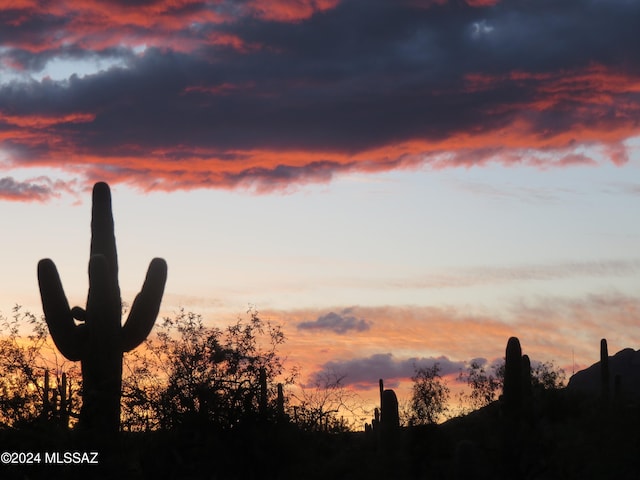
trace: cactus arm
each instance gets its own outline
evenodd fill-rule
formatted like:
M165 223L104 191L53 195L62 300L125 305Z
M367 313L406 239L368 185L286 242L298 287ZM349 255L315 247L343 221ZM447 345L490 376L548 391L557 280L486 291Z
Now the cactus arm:
M124 353L134 349L146 339L154 324L159 311L167 276L167 265L164 259L158 258L154 258L150 263L144 283L140 292L136 297L132 305L130 313L122 329L122 349Z
M76 325L54 262L49 259L43 259L38 264L38 281L45 318L50 332L55 344L63 355L70 360L77 361L82 358L83 348L85 344L86 330L83 325Z

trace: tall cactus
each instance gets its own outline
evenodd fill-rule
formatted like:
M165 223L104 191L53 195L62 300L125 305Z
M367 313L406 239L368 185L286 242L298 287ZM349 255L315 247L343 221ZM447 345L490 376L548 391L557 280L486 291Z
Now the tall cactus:
M609 358L608 351L607 340L603 338L600 344L600 359L601 381L601 399L603 407L605 408L609 405L610 397L610 381Z
M383 378L379 380L380 400L380 410L374 409L375 416L372 427L377 433L378 447L382 453L387 455L394 452L397 439L397 433L399 429L399 413L397 396L393 390L384 388Z
M89 275L89 289L86 309L76 306L70 309L56 266L51 259L43 259L38 264L38 278L43 309L49 330L56 346L65 357L73 361L81 361L81 370L83 379L82 396L83 401L80 416L79 427L99 434L116 434L119 429L123 353L132 350L145 340L154 325L159 310L167 275L167 265L163 259L156 258L151 261L142 289L135 299L125 324L121 324L122 307L118 277L117 255L109 185L101 182L95 184L93 189Z
M391 429L399 427L399 423L398 402L397 397L394 391L390 389L384 389L383 379L379 379L380 399L380 425L384 428Z
M397 397L395 391L391 389L387 389L383 391L381 410L381 418L380 420L381 424L384 428L393 429L399 427L399 409Z
M522 355L522 389L523 399L526 401L530 401L532 397L533 393L533 385L531 363L529 356L525 354L526 355Z
M531 419L533 414L534 409L533 386L531 362L528 355L524 354L522 357L522 401L521 405L522 409L522 414L527 418Z
M510 337L506 346L505 364L504 381L503 388L503 399L505 410L508 414L514 414L518 413L522 405L522 391L523 382L522 377L523 373L522 362L522 351L518 337Z

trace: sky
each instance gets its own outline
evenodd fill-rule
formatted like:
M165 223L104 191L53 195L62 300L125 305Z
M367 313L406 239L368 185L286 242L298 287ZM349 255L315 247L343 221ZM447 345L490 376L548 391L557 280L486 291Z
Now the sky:
M415 367L438 364L451 381L471 359L501 359L509 336L519 336L524 352L537 361L552 361L570 373L598 361L600 338L608 338L610 353L640 344L640 66L640 3L627 0L142 0L18 1L0 4L0 214L2 219L0 309L6 316L16 303L41 312L35 269L39 258L54 259L72 305L86 302L91 187L97 181L108 181L112 190L123 300L130 302L140 287L150 259L159 255L168 261L169 274L161 315L171 316L181 308L201 313L210 325L224 326L254 306L263 317L281 325L287 337L283 352L310 383L322 371L343 374L345 384L371 399L381 377L405 399Z

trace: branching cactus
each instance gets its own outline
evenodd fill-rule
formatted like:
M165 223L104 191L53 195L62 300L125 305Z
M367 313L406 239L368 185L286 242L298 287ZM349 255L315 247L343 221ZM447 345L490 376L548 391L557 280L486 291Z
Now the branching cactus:
M163 259L155 258L150 264L142 289L133 302L126 324L121 325L122 307L118 277L118 267L110 189L106 183L96 183L93 192L89 270L89 289L86 309L79 307L70 308L55 265L51 259L42 259L38 265L38 277L43 309L49 330L56 346L65 357L73 361L80 361L83 381L82 392L83 400L78 427L97 434L116 434L119 429L123 353L132 350L145 340L154 325L159 310L167 275L167 265Z

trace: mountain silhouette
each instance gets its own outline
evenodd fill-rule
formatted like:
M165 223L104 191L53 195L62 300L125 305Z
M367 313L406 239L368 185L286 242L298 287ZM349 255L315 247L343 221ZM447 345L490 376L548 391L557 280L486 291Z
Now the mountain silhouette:
M636 351L631 348L626 348L609 357L609 367L610 371L609 380L611 392L617 391L627 398L640 398L640 350ZM574 374L570 379L566 388L570 391L580 392L588 394L599 395L601 391L601 379L600 362L597 362L589 367ZM616 388L616 382L620 383Z

